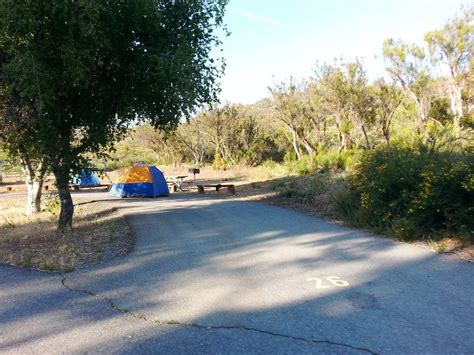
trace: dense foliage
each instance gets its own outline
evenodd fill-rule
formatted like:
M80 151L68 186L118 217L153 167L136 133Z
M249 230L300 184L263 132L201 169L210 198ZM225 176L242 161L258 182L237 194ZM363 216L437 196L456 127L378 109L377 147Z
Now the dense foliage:
M357 213L364 214L366 222L385 231L389 229L395 236L405 239L414 239L431 234L433 230L467 234L474 230L474 155L458 152L428 151L422 147L416 148L381 147L364 155L350 179L351 187L357 192L361 210Z

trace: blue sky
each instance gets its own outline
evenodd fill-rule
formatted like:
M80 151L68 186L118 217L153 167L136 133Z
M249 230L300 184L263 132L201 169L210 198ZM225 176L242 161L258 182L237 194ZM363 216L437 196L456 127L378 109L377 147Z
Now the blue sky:
M230 0L225 18L228 29L231 33L230 37L224 38L223 53L227 63L225 76L221 79L222 89L221 100L236 103L252 103L268 95L267 87L276 82L286 80L291 76L298 78L310 77L317 61L330 63L336 56L351 59L358 57L363 59L371 79L384 74L384 64L380 54L383 41L390 37L403 39L404 41L421 43L425 32L441 27L446 20L459 10L461 3L468 5L469 1L459 0Z

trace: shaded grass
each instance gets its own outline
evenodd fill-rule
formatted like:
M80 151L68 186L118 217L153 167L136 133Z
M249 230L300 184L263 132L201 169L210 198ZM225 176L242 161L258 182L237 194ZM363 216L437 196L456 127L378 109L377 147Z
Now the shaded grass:
M44 211L30 217L23 215L23 202L19 200L0 201L0 262L13 265L47 271L71 271L81 265L103 261L128 252L133 244L130 230L124 217L114 208L104 204L94 203L76 207L73 230L62 233L56 232L56 224L57 216L55 211Z

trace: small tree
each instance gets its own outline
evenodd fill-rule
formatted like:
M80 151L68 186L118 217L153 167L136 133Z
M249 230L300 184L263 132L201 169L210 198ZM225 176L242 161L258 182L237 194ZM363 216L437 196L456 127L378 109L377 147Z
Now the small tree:
M302 157L301 149L303 148L307 154L312 154L316 152L317 148L314 142L311 138L314 125L313 119L315 114L311 109L311 95L309 94L306 82L296 83L292 78L289 83L281 83L270 89L278 118L288 129L291 135L291 142L295 153L298 159Z
M423 129L428 119L428 113L432 96L431 94L429 70L426 61L426 55L423 49L419 46L406 44L400 41L396 41L392 39L387 39L383 45L383 54L388 64L387 70L392 76L394 80L400 83L405 93L415 105L418 115L420 128Z
M201 134L205 137L212 147L214 151L213 162L213 166L218 169L225 168L236 163L236 158L233 153L234 151L233 147L238 141L238 133L236 129L239 117L239 112L236 106L228 104L221 107L214 108L202 113L200 116L200 124Z
M322 99L328 111L334 118L335 124L339 133L340 145L339 152L351 148L353 140L353 128L359 127L364 137L366 147L370 148L371 144L369 139L368 132L370 127L374 122L374 112L372 98L368 90L367 83L367 77L361 62L357 61L349 63L336 61L332 66L327 64L316 68L316 73L320 86L320 91Z
M203 166L206 153L208 150L209 145L206 139L204 131L203 133L202 123L198 116L198 118L192 118L187 122L183 124L178 128L177 135L178 139L181 143L184 146L188 149L192 156L194 160L195 165L198 167Z
M138 145L153 152L157 162L166 163L172 163L176 165L182 162L183 158L182 146L178 135L176 131L172 131L166 132L158 131L148 124L139 126L135 129L132 135L134 142Z
M425 40L427 42L434 64L440 66L443 74L443 67L445 67L448 76L447 85L447 89L451 104L451 108L453 115L453 122L456 135L459 135L460 129L461 119L464 115L462 93L467 84L469 76L471 61L473 60L474 46L474 6L463 11L461 15L449 20L442 29L426 33Z
M221 26L226 0L200 1L139 0L133 1L48 1L38 0L24 1L2 0L0 4L0 92L3 99L17 93L23 100L32 99L37 113L34 135L26 138L34 143L35 150L45 156L55 177L61 203L58 228L63 229L71 227L74 210L68 184L71 173L80 170L84 163L83 154L103 152L125 130L130 122L149 121L155 128L172 129L178 124L180 117L189 114L196 106L215 101L217 96L216 82L223 70L221 62L210 57L211 48L220 43L214 30ZM7 117L6 124L10 125L13 121Z
M382 79L378 79L374 84L372 88L377 123L387 144L390 145L391 131L391 127L394 114L402 102L403 96L400 90L395 85L387 83Z
M0 95L0 138L3 142L5 148L11 157L18 157L22 171L26 177L25 181L27 188L27 195L26 214L30 215L41 211L41 202L42 190L44 179L48 166L48 158L40 151L35 143L37 127L37 112L34 107L35 103L31 101L27 102L21 99L17 93L13 93L9 95Z

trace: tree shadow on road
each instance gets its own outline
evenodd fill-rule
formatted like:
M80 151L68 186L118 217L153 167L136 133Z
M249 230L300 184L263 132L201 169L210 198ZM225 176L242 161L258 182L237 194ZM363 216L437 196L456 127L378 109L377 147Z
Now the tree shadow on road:
M266 352L276 348L282 351L363 352L468 352L474 346L470 331L473 319L472 302L473 285L471 264L418 248L349 229L291 211L261 204L209 198L175 196L166 202L144 203L126 212L137 238L135 250L128 256L66 275L65 284L72 292L60 285L61 277L7 269L0 285L2 292L1 333L12 332L0 345L0 351L13 351L21 345L31 345L32 349L60 342L62 351L94 352L98 351L117 352L176 351L219 352Z

